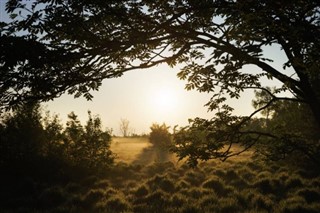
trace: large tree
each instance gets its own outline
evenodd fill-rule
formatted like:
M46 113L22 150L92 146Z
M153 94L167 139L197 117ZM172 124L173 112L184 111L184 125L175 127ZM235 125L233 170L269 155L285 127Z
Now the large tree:
M218 110L216 117L209 121L196 120L195 126L208 126L207 121L219 126L212 130L218 137L210 136L202 146L206 147L209 141L228 143L238 142L240 129L255 115L278 101L294 101L308 106L319 129L320 123L320 47L320 2L312 0L263 0L259 1L249 0L174 0L170 1L136 0L111 0L107 1L97 0L35 0L26 5L23 0L8 0L6 10L13 19L10 23L1 23L0 52L0 99L1 105L7 108L19 103L36 99L45 101L57 97L66 92L91 99L90 90L98 89L103 79L117 77L130 70L151 67L161 63L166 63L172 66L179 64L185 65L178 74L179 78L188 80L187 89L196 89L202 92L212 92L213 96L208 104L209 110ZM270 94L271 100L247 117L232 116L232 108L225 104L226 98L239 98L241 93L248 89L263 90ZM281 69L275 67L264 51L267 46L279 47L287 58ZM265 78L280 81L281 86L270 92L261 82ZM230 152L221 155L215 152L223 147L218 145L207 148L211 154L205 153L208 158L220 156L224 157L229 156ZM279 97L280 91L290 91L293 97ZM217 133L226 132L230 133L221 138ZM246 146L251 147L250 140L246 140Z

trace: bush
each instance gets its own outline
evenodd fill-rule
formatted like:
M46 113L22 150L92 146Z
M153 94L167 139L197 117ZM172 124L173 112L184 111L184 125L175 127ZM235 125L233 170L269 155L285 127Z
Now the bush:
M168 129L171 128L164 123L161 125L155 123L150 127L151 131L149 138L150 143L151 143L156 147L160 149L164 149L165 150L172 144L171 139L171 135Z

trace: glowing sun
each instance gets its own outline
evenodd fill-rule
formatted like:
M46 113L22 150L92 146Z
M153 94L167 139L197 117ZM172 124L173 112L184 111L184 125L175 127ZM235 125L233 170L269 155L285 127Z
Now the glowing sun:
M166 89L164 88L165 89L160 89L155 92L153 98L153 108L158 112L166 112L173 111L176 109L177 101L177 96L173 90Z

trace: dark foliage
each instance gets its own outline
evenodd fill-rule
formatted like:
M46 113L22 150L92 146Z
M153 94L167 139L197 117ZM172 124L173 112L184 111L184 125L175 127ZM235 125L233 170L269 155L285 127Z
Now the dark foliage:
M113 163L113 155L110 150L110 145L111 137L108 133L101 130L101 122L98 116L93 117L89 111L89 119L84 128L75 119L68 121L67 126L64 131L56 115L52 117L48 114L43 118L42 111L39 104L34 104L30 105L25 105L11 114L7 114L1 123L0 160L0 166L2 173L1 180L10 182L24 179L39 182L63 182L93 174L105 173L107 168ZM23 187L15 187L18 191L23 190ZM71 137L71 133L75 133L74 138ZM73 118L77 118L73 113ZM76 122L78 126L74 125Z

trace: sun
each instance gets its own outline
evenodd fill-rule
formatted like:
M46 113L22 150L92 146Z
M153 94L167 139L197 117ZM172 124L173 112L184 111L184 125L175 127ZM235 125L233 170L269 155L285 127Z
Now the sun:
M166 89L167 88L163 88L158 90L153 94L152 101L153 99L152 104L155 111L160 112L171 112L175 110L176 109L177 101L177 95L176 95L174 90Z

